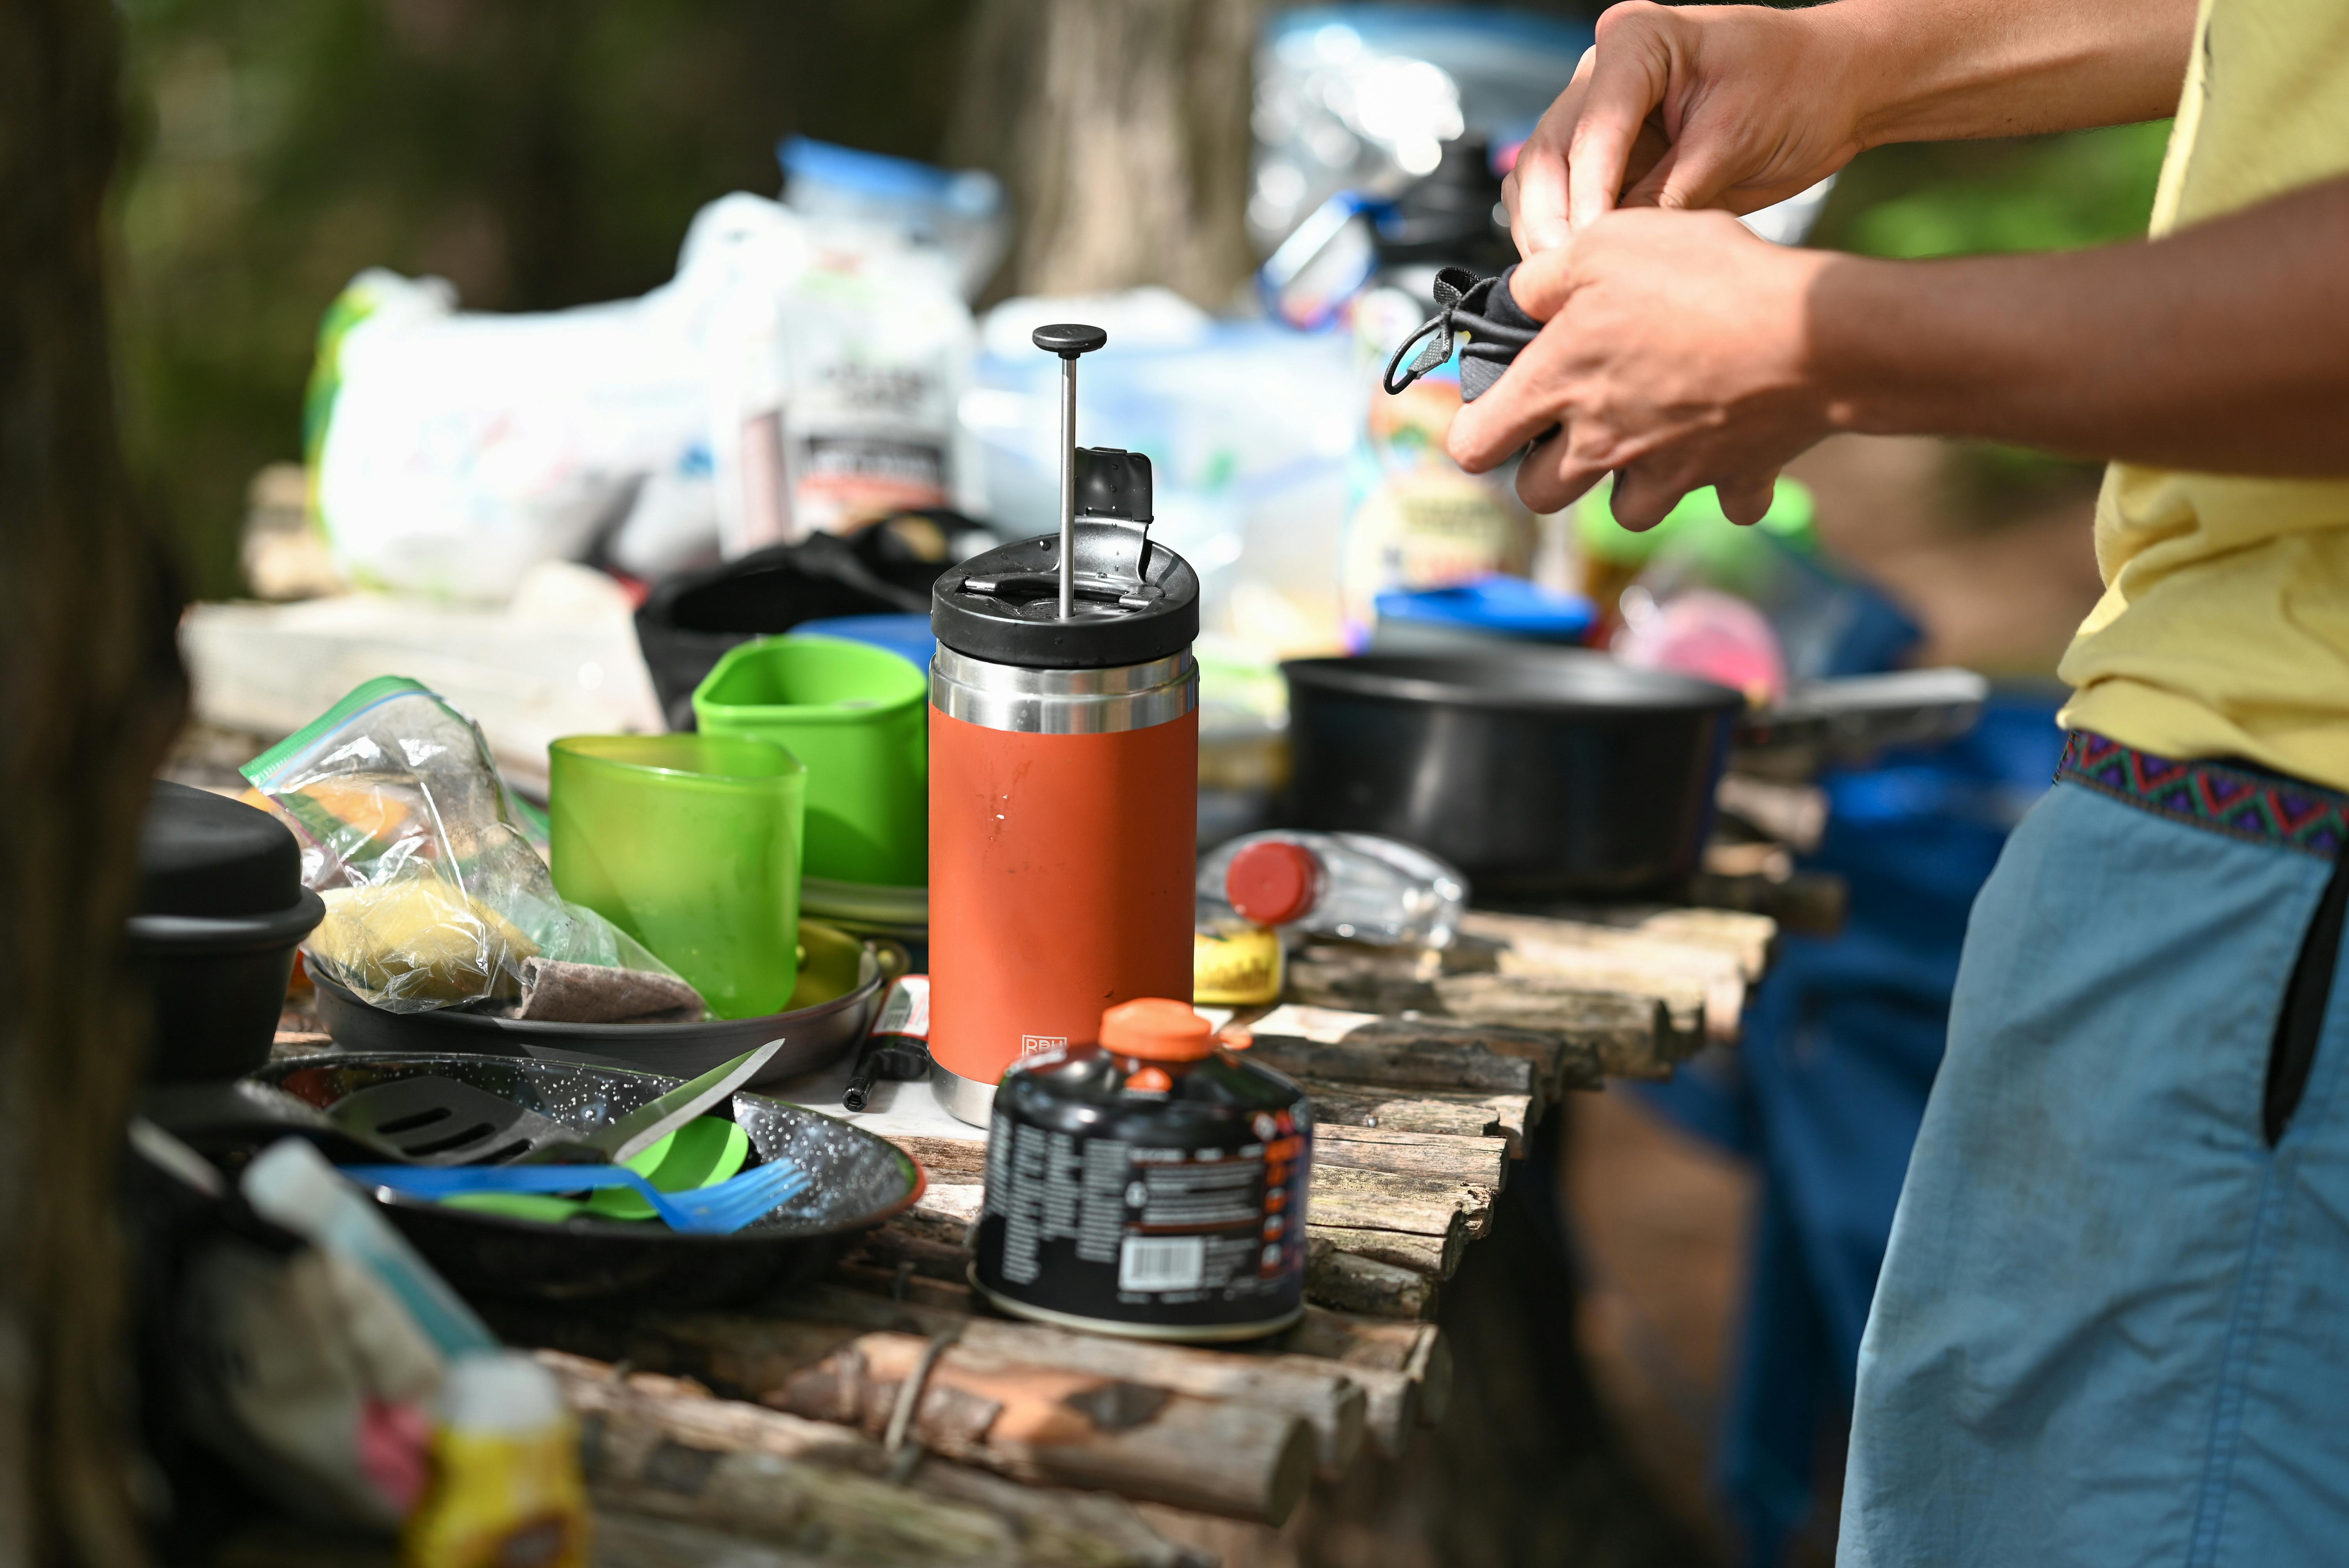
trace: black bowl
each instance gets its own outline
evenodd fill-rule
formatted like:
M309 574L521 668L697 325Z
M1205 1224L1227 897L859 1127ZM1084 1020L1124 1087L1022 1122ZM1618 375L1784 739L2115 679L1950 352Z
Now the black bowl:
M926 1181L916 1161L885 1140L840 1120L761 1095L742 1092L732 1098L730 1113L750 1140L753 1164L788 1157L814 1178L806 1191L740 1232L724 1236L678 1234L656 1222L630 1222L579 1215L554 1224L466 1210L378 1190L375 1195L407 1238L462 1295L542 1302L686 1307L731 1304L814 1276L831 1266L863 1233L913 1205ZM483 1056L339 1053L273 1064L254 1076L321 1109L368 1085L415 1076L439 1074L513 1100L584 1132L590 1132L676 1086L676 1078L626 1068Z
M1385 655L1290 661L1281 667L1289 686L1291 770L1285 820L1299 829L1381 834L1419 846L1460 868L1480 896L1619 895L1659 890L1697 870L1712 820L1713 794L1744 699L1737 692L1705 681L1625 666L1595 652L1553 649L1433 656Z

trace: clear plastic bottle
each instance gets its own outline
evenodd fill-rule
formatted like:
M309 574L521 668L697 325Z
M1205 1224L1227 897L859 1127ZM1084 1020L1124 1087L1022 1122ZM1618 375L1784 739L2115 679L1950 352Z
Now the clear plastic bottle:
M1442 947L1451 943L1466 900L1467 881L1459 871L1423 851L1391 839L1364 834L1273 831L1247 835L1217 847L1202 861L1196 885L1200 923L1236 916L1259 926L1283 927L1381 945Z

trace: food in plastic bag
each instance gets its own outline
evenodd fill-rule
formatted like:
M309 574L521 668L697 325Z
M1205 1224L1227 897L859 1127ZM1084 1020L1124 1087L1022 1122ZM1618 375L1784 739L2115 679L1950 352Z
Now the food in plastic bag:
M595 912L563 901L478 727L416 681L385 676L356 688L313 723L244 767L245 778L303 841L303 881L325 898L329 913L304 946L317 971L378 1007L406 1013L473 1003L504 1003L520 1016L562 1016L572 1022L699 1018L705 1010L700 995L642 944Z

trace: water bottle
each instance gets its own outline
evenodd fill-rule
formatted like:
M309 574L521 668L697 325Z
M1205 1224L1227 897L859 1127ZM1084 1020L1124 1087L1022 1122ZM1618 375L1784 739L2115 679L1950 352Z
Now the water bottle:
M1452 942L1468 892L1463 873L1438 858L1394 840L1367 834L1273 831L1244 836L1218 847L1201 861L1197 882L1198 916L1202 922L1235 915L1257 926L1285 928L1381 945L1443 948Z

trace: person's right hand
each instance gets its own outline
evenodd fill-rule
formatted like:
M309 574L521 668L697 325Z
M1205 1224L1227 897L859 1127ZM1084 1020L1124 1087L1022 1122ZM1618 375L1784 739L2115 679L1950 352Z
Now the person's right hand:
M1839 169L1861 149L1852 53L1830 21L1837 5L1786 12L1756 5L1664 6L1643 0L1625 0L1599 17L1596 44L1522 149L1503 190L1516 242L1526 257L1555 247L1615 207L1711 208L1744 213L1785 200Z

